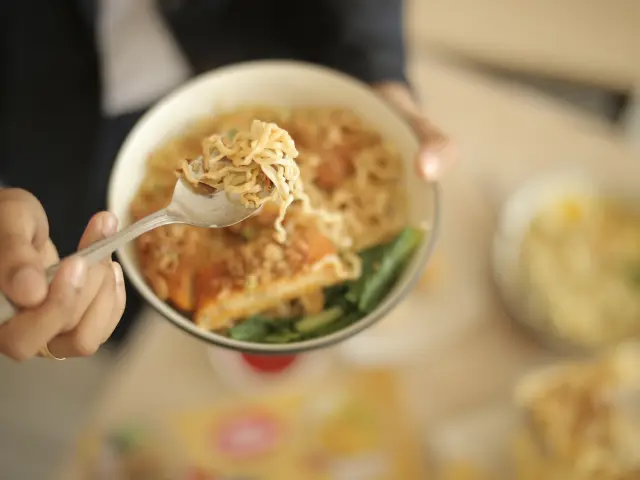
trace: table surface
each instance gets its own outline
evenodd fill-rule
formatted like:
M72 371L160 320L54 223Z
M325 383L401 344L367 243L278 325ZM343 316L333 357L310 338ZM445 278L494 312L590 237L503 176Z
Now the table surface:
M450 50L479 61L510 69L521 70L552 77L571 80L608 88L623 89L640 85L640 64L637 60L640 44L640 2L633 0L535 0L408 0L411 37L419 42Z
M596 173L616 171L626 178L640 178L640 166L619 132L589 117L527 90L477 75L455 65L433 60L424 60L415 65L414 78L419 91L427 95L430 114L458 141L460 161L443 182L443 226L438 248L445 270L441 285L436 285L431 296L422 294L425 303L413 303L402 311L421 320L422 351L401 370L407 401L425 429L472 406L507 396L514 382L523 372L555 357L514 328L501 308L489 280L488 250L499 207L510 194L532 175L561 166L579 165ZM149 313L105 387L90 423L97 426L106 425L136 414L201 405L224 396L224 389L216 380L204 345ZM71 460L63 469L60 478L67 480L74 478L75 464Z

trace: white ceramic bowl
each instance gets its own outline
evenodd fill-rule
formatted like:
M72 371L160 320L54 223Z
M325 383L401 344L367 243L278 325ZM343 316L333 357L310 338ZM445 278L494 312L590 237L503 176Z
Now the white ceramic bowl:
M270 105L286 107L307 106L335 106L348 108L363 118L398 148L405 162L406 184L409 194L411 224L428 226L430 232L392 291L380 304L377 309L350 327L327 336L302 342L280 345L257 344L237 341L199 328L189 319L158 298L147 284L140 272L132 243L116 253L127 276L148 302L173 324L209 343L242 351L280 354L293 353L326 346L344 340L376 322L392 309L410 290L426 266L435 241L438 215L438 193L436 185L425 185L414 173L413 161L418 149L418 141L413 131L401 117L366 85L348 76L326 68L304 63L285 61L257 61L221 68L193 79L159 102L143 116L129 134L118 154L110 178L108 193L108 207L126 226L130 221L129 207L145 173L148 155L169 137L177 133L196 118L245 106Z
M585 352L585 348L555 334L543 327L548 324L545 311L523 284L521 276L522 271L520 253L525 237L534 218L544 209L569 196L618 198L622 202L640 205L640 194L634 185L637 179L623 177L617 174L608 175L591 173L582 170L568 169L544 175L534 179L515 192L507 201L501 211L492 245L491 260L493 277L504 306L514 321L525 328L543 343L555 350L576 353Z

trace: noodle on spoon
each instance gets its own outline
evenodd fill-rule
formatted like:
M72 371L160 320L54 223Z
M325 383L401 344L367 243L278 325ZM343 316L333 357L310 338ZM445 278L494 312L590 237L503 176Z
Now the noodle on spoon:
M347 248L350 244L350 238L344 234L342 218L338 215L311 207L309 199L303 188L299 167L295 160L299 156L295 144L288 132L275 124L254 120L249 131L236 132L232 137L219 134L212 135L203 141L202 175L197 178L193 175L189 160L183 160L179 174L195 187L204 184L216 190L222 190L229 194L236 194L243 205L249 208L257 208L269 202L276 202L279 206L279 214L274 223L276 241L283 243L286 239L286 232L282 224L288 209L294 201L299 200L305 213L319 216L322 220L329 237L340 247Z

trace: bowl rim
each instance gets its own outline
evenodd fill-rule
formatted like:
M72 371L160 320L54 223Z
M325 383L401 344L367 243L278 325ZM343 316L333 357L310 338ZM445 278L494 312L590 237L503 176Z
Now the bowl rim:
M374 310L346 328L318 338L283 344L264 344L237 340L200 328L189 318L164 301L160 300L143 278L133 256L123 253L122 249L118 249L116 254L129 280L146 302L165 319L183 331L208 344L245 353L264 355L282 355L297 354L331 346L346 340L378 322L394 309L412 290L417 283L427 265L435 246L440 227L441 205L440 186L435 182L430 182L424 187L429 190L433 214L429 225L424 228L426 234L421 244L413 256L393 294L387 295ZM124 153L146 123L168 104L181 95L198 85L225 74L236 73L262 67L274 68L283 67L313 71L317 74L328 76L369 92L369 85L344 73L322 66L306 62L285 60L257 60L221 67L195 76L162 98L148 109L139 119L127 135L119 150L110 173L107 198L108 209L113 210L116 194L116 172L123 161ZM407 126L417 140L416 133L398 111L382 99L371 93L371 100L378 103L388 114Z

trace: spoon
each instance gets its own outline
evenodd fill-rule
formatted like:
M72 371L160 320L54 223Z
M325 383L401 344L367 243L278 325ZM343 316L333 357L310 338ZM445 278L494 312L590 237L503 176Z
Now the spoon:
M91 266L109 257L119 248L143 234L158 227L173 224L185 224L198 227L215 228L221 228L230 226L240 222L259 212L262 208L247 208L223 191L214 190L205 186L195 188L182 178L177 181L169 206L143 218L109 237L94 243L72 255L84 257ZM17 308L8 300L4 294L0 293L0 326L15 315ZM196 179L202 175L202 157L190 163L191 170ZM60 264L55 264L46 270L47 281L51 282Z

